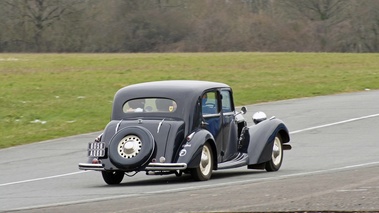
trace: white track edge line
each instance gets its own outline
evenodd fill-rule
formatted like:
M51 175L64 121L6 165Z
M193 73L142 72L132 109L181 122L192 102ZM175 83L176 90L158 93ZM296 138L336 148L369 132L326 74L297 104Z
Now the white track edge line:
M12 182L0 184L0 187L5 186L13 185L18 184L32 182L43 180L57 178L61 177L74 175L79 174L86 172L88 171L79 171L77 172L68 173L57 175L51 176L39 178L32 179L19 181Z
M337 125L342 124L343 124L356 121L365 119L369 118L378 117L379 115L379 114L374 114L370 115L354 118L337 122L321 125L313 127L303 129L294 131L291 131L290 134L295 134L307 131L323 128Z

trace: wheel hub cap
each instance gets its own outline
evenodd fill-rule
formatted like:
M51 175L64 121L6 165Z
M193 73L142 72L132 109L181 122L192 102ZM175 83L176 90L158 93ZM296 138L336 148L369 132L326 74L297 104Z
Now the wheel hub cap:
M209 159L207 155L203 153L201 159L201 164L204 169L208 164L209 162Z
M134 146L133 142L127 142L126 144L125 142L124 148L124 152L128 154L130 154L134 152Z
M274 164L276 165L280 164L281 160L282 150L281 151L281 146L280 142L281 143L280 139L276 137L274 141L274 143L272 155L272 159Z
M121 157L126 158L132 158L136 156L136 155L140 153L142 145L142 143L139 137L135 135L128 135L121 140L118 145L118 152Z
M280 154L280 150L277 144L274 144L273 150L273 154L274 158L278 157Z
M211 167L210 162L211 164L210 159L210 151L205 145L203 148L200 164L200 168L203 174L205 175L209 174Z

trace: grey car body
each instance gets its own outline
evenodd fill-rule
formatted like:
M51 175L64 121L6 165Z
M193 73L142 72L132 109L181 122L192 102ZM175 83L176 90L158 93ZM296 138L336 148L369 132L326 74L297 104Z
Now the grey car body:
M124 87L115 93L111 119L101 135L93 142L89 143L87 163L79 163L79 169L101 171L105 182L109 184L117 184L121 182L125 174L146 171L146 174L175 174L179 176L183 173L190 173L197 180L209 180L213 170L225 169L246 166L250 169L265 169L269 171L278 171L283 161L283 150L291 149L288 129L282 121L273 117L268 119L263 115L253 126L248 126L242 115L247 109L243 107L241 112L236 111L233 99L233 91L227 84L214 82L187 80L172 80L141 83ZM132 111L126 108L132 106L132 102L142 102L141 109ZM168 106L159 111L158 102L168 102Z

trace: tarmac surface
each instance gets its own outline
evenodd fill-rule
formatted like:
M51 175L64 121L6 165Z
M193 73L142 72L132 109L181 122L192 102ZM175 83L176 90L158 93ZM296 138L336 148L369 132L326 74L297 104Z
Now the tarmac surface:
M0 212L175 212L347 212L358 212L362 211L379 212L379 91L364 91L364 92L288 100L247 106L248 112L244 117L251 121L252 112L263 111L270 117L275 115L286 123L291 133L292 150L284 152L284 162L279 172L268 172L257 170L249 170L245 167L214 172L211 181L195 182L188 174L178 178L174 175L166 176L150 176L140 173L133 177L126 177L119 186L109 186L104 183L99 172L78 171L78 162L85 162L87 144L97 136L98 132L47 141L0 150Z

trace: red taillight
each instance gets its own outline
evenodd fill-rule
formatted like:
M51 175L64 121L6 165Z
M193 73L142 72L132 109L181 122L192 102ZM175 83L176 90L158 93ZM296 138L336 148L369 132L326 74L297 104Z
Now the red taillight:
M93 159L92 160L92 164L98 164L99 162L100 161L96 158L95 158Z

